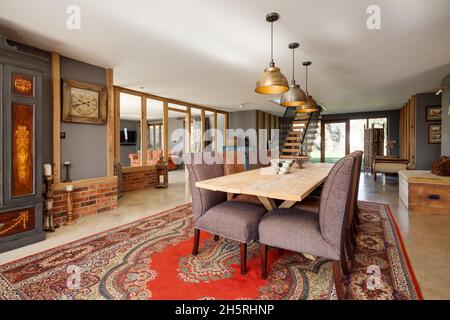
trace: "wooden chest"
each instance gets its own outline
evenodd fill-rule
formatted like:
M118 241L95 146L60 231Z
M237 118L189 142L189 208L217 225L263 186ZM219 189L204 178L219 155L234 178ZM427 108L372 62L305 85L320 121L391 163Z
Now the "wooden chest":
M450 177L442 177L434 175L429 171L408 170L399 172L399 195L401 200L409 210L433 214L439 214L450 215Z

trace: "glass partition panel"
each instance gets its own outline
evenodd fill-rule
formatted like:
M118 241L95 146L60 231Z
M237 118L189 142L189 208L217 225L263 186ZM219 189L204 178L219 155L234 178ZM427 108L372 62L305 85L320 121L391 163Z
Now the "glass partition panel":
M204 135L205 147L204 151L213 151L213 137L212 130L214 126L214 112L209 111L205 111L205 131Z
M140 147L141 141L140 137L141 129L141 97L134 95L124 93L120 93L120 161L123 167L133 166L141 166L141 156Z
M217 147L216 148L217 151L222 152L225 144L225 137L226 133L225 122L225 114L219 113L217 113L217 139L216 143Z
M202 151L202 114L201 109L191 108L191 133L190 152L194 153L198 153Z
M186 125L187 115L185 112L181 112L169 110L168 113L168 126L169 148L169 162L172 163L173 162L177 167L177 169L180 169L182 165L182 159L183 155L188 149L186 138Z
M151 99L147 99L147 122L148 130L149 138L148 136L147 157L147 164L153 165L163 158L164 154L163 147L164 135L163 137L164 131L163 117L164 115L164 105L162 101Z

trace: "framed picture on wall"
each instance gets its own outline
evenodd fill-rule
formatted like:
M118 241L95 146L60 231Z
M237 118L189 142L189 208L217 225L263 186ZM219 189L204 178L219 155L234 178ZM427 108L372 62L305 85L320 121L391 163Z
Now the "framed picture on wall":
M89 124L105 124L107 117L107 107L106 109L107 95L106 88L101 86L72 80L63 80L63 92L62 121L67 122Z
M441 124L429 124L428 127L428 143L431 144L440 144L441 142Z
M426 121L441 121L442 119L442 107L440 106L429 106L427 107L426 108Z

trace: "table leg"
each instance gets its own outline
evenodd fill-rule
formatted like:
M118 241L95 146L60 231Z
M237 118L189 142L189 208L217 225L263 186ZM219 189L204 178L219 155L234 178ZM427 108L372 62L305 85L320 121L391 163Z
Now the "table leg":
M258 198L264 206L267 209L265 210L271 211L277 208L274 200L270 198L259 196L258 197Z
M297 201L289 201L287 200L283 202L279 207L280 208L291 208L295 205Z

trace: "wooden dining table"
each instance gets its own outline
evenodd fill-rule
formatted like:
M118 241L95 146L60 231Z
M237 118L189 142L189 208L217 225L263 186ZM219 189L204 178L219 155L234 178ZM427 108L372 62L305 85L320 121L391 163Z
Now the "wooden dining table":
M274 210L277 206L275 200L283 200L277 208L291 208L295 203L303 200L315 189L325 181L333 165L324 163L314 164L307 163L301 168L294 164L289 174L277 174L273 167L266 167L234 174L196 182L196 186L200 188L234 194L241 194L257 196L268 211Z
M268 211L271 211L277 208L275 200L283 200L278 208L291 208L295 203L303 200L314 190L324 182L332 169L333 165L324 163L315 164L305 163L301 168L296 164L294 164L289 174L277 174L273 167L266 167L234 174L196 182L196 187L216 191L224 192L234 194L243 194L257 196ZM311 260L316 260L313 256L303 253L305 257Z

